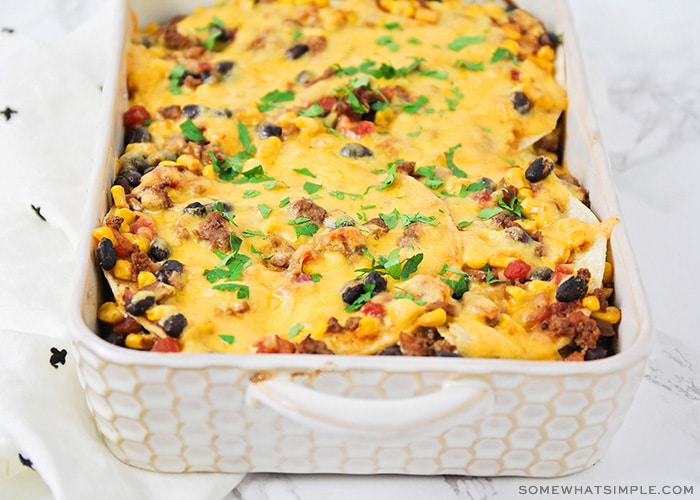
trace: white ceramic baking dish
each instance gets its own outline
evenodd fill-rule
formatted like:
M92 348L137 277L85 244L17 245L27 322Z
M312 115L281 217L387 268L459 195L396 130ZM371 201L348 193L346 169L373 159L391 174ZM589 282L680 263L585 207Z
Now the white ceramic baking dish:
M648 309L623 222L612 232L611 249L615 272L616 301L624 313L619 329L619 353L606 359L580 363L444 358L382 357L307 355L156 354L115 347L96 336L96 310L100 302L101 278L92 251L91 230L99 225L108 203L107 195L122 142L121 116L126 107L125 69L122 55L129 18L125 5L115 12L115 43L108 57L111 68L105 87L102 139L84 221L85 234L78 251L81 258L73 293L72 318L74 349L88 405L106 445L122 462L145 469L169 472L210 471L376 474L380 473L555 477L577 472L593 465L606 452L632 401L643 374L652 339ZM619 216L608 159L601 145L565 0L522 0L520 5L542 19L550 30L564 34L565 70L570 103L567 119L566 157L571 170L590 190L592 206L600 217ZM187 12L200 1L144 1L132 3L141 21L164 21L176 14Z

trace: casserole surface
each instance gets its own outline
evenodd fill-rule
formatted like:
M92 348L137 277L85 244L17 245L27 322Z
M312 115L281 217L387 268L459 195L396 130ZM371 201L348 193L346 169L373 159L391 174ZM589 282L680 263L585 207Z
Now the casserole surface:
M610 354L619 310L606 304L612 289L603 280L606 243L616 219L600 224L582 203L588 195L562 166L555 166L560 150L558 121L566 105L566 94L554 78L554 52L559 38L523 11L454 1L427 5L407 1L384 4L368 1L327 5L323 2L221 3L155 29L151 27L134 35L128 51L128 86L131 106L124 115L127 147L118 164L113 207L96 233L99 257L117 299L99 311L114 342L142 349L162 348L164 338L173 349L188 351L441 355L538 359L594 359ZM138 335L139 323L152 333Z

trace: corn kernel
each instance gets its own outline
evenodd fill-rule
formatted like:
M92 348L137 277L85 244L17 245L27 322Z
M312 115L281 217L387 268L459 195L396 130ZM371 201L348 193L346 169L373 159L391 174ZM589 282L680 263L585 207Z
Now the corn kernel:
M176 166L178 165L177 162L170 160L164 160L160 162L159 161L158 166Z
M522 38L522 34L518 31L507 27L503 27L503 32L506 37L510 39L516 40L520 40Z
M124 314L119 310L115 302L109 301L100 305L97 312L97 318L101 321L108 323L113 324L119 321L124 318Z
M201 169L202 165L200 161L193 156L189 154L182 154L177 158L176 163L179 165L187 167L188 170L193 171L197 171Z
M112 229L106 226L101 226L92 231L93 236L98 242L105 238L109 239L113 244L116 244L116 239L112 230Z
M506 17L506 12L500 5L495 2L488 2L483 5L483 9L486 14L490 17L496 20Z
M513 259L513 257L509 255L497 254L489 257L488 262L491 267L498 268L505 268Z
M465 245L464 254L464 264L473 269L480 269L489 263L489 257L493 250L486 244L480 240L467 240Z
M506 171L504 177L504 181L508 184L513 186L518 189L530 186L525 177L523 169L519 167L512 167Z
M151 272L147 271L141 271L137 276L137 282L139 289L149 285L153 283L157 280L156 276Z
M375 119L375 124L379 127L386 127L391 123L395 116L393 111L389 106L384 109L376 112Z
M607 283L606 284L611 282L613 277L613 268L611 263L606 261L605 264L603 276L603 283Z
M202 169L202 176L203 176L209 179L214 179L218 176L212 164L206 164Z
M114 215L118 217L120 217L128 224L129 224L133 221L135 217L135 213L131 210L128 208L118 208L118 209L114 211Z
M128 206L126 200L126 194L123 186L117 184L111 187L110 190L115 206L119 208L127 208Z
M433 310L425 313L418 317L417 322L418 326L429 327L436 327L441 325L445 323L447 319L447 315L445 310L441 308L437 308Z
M506 287L506 293L512 297L515 301L520 302L524 302L528 295L528 291L522 288L517 286L510 285Z
M150 246L149 240L142 236L127 232L122 235L131 243L137 246L141 252L148 253Z
M122 259L118 259L113 269L113 273L116 278L124 280L132 280L132 265L130 261Z
M551 46L543 45L537 52L537 57L546 61L553 61L554 59L554 51Z
M520 49L518 42L512 39L506 39L501 43L501 47L508 50L509 51L515 56L519 55Z
M480 4L473 3L468 6L465 11L465 15L470 18L475 18L483 14L483 10Z
M153 335L149 334L133 333L129 333L125 338L125 346L132 349L143 350L149 350L153 345L155 340Z
M438 21L440 16L438 12L433 10L425 9L427 8L417 9L414 18L419 21L435 24Z
M533 191L529 188L520 188L519 190L518 188L517 196L519 200L522 200L528 198L532 198L534 195Z
M169 305L156 305L146 310L146 315L147 319L153 322L156 322L173 314L177 312L175 306Z
M361 338L373 335L377 332L379 327L377 319L371 316L362 316L360 320L357 328L355 331L355 335L359 338Z
M600 310L600 303L597 297L593 295L592 295L585 297L582 301L583 306L590 310L590 311L595 312Z
M604 321L611 324L615 324L619 322L621 318L621 311L616 307L612 306L608 306L605 311L598 311L591 313L591 316L596 319Z
M281 139L275 136L266 138L262 141L257 149L256 157L265 163L273 163L277 158L281 149L282 143Z

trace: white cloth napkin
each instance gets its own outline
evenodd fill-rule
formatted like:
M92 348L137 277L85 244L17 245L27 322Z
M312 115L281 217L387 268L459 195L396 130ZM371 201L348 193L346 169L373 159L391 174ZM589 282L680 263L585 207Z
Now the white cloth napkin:
M81 499L222 499L238 484L244 475L204 473L194 474L161 474L132 468L115 459L100 440L85 403L69 342L67 291L76 258L75 245L79 237L82 207L90 176L100 108L105 36L116 1L62 0L3 0L0 6L0 186L0 288L0 498L76 500Z

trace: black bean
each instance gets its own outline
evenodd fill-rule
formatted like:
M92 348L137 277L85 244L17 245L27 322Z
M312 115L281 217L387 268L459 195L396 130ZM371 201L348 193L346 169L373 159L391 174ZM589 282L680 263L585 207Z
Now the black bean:
M515 110L521 114L527 114L530 110L532 105L528 97L524 93L520 91L515 91L511 96L511 101Z
M485 177L480 177L473 182L479 184L484 184L484 188L482 189L486 190L486 192L490 193L494 192L496 188L496 184L491 178Z
M226 201L219 201L215 202L208 203L205 207L206 211L209 212L215 210L215 206L218 206L217 210L229 213L233 211L233 207L232 204Z
M544 179L554 170L555 166L554 162L549 157L543 156L539 156L532 161L525 172L526 179L531 182L538 182Z
M582 298L586 295L588 287L586 279L580 276L573 276L561 282L557 288L556 293L556 299L560 302L573 302Z
M113 185L118 185L122 186L127 194L131 192L131 186L129 182L124 176L119 175L117 176L116 176L114 180Z
M402 356L403 354L399 345L398 344L394 344L394 345L388 347L378 352L377 351L377 355L384 356Z
M366 147L358 143L349 143L344 145L341 149L340 154L345 157L352 158L369 157L373 156L373 152Z
M120 170L119 175L125 177L129 184L132 188L137 186L140 184L142 175L136 168L131 167L127 167Z
M115 248L112 242L109 238L102 238L98 244L97 249L97 254L100 265L104 270L109 270L113 269L115 265L117 260L117 256Z
M145 314L147 310L154 306L156 302L155 295L151 292L146 292L142 291L136 293L130 300L126 302L125 307L126 311L130 314L137 316Z
M529 233L525 230L518 226L512 226L505 229L504 232L508 237L516 241L524 243L529 243L533 240Z
M184 271L184 267L179 261L173 260L169 260L164 262L160 269L155 273L157 279L163 283L170 284L177 283L179 279L179 275Z
M387 285L387 281L382 275L375 271L371 271L364 276L363 280L365 284L370 285L374 285L373 294L380 293L386 290Z
M259 137L263 139L270 137L282 137L282 128L270 122L265 121L261 123L257 126L256 131Z
M163 322L162 326L165 332L168 336L176 338L180 336L180 335L187 324L187 320L185 316L180 313L177 313L170 316Z
M184 212L194 215L198 217L205 217L207 212L206 207L202 203L198 202L193 202L184 207Z
M296 76L295 80L299 83L306 84L311 82L314 78L314 74L311 72L307 70L303 70Z
M549 46L555 48L560 44L560 40L559 36L552 32L545 32L538 37L538 42L543 46Z
M533 269L530 275L530 280L547 281L551 280L553 274L553 270L546 266L538 266Z
M597 346L593 349L588 349L584 355L584 360L589 361L598 359L602 359L607 357L607 350L601 346Z
M353 304L364 292L364 283L356 280L350 282L346 284L341 293L341 297L346 304Z
M212 114L215 116L230 118L233 116L233 113L230 109L226 108L217 108L212 111Z
M133 168L142 174L144 173L147 168L152 167L152 165L148 158L148 156L142 153L134 152L130 152L122 155L119 159L120 171L126 168Z
M215 71L221 75L225 75L229 73L232 69L233 68L235 63L232 61L220 61L216 63L214 67Z
M138 143L148 143L152 142L150 133L146 127L136 127L126 131L125 136L125 144Z
M165 260L169 258L171 253L170 248L168 244L164 239L159 237L156 237L151 241L148 253L152 260L156 262L160 262Z
M185 105L182 109L182 114L192 119L198 116L199 116L202 111L202 107L198 105L190 104L189 105Z
M309 50L309 46L305 44L299 43L300 44L295 44L288 48L285 52L285 56L289 61L294 60L299 58L305 54Z

